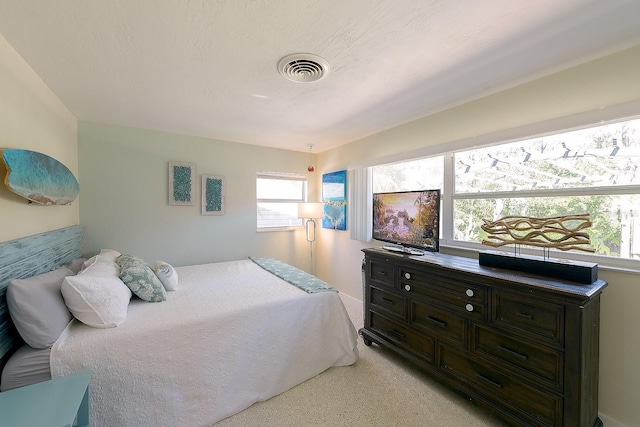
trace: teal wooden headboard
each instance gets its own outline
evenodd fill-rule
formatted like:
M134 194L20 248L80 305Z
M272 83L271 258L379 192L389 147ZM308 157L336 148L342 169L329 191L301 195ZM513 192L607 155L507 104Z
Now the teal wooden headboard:
M11 321L6 303L6 292L10 280L29 277L49 271L54 268L68 263L74 259L81 257L82 251L82 226L74 226L0 243L0 371L9 357L22 343Z

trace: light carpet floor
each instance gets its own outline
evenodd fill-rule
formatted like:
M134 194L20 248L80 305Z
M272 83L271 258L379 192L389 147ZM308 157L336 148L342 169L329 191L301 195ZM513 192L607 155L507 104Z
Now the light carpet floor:
M505 426L491 415L476 407L470 402L429 378L423 373L390 351L375 345L367 348L360 337L358 341L359 360L352 366L331 368L317 376L291 389L264 402L260 402L237 414L216 423L214 427L262 427L343 426L470 427L500 427ZM356 329L360 329L363 325L362 306L357 300L341 295Z

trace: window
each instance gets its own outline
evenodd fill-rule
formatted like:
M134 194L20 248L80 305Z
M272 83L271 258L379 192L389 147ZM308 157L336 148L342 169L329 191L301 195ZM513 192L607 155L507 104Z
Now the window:
M589 213L592 226L586 230L597 255L640 260L640 120L625 121L454 153L453 239L466 242L481 242L485 236L480 227L483 218L494 219L510 215L542 217Z
M564 257L578 258L611 257L609 264L619 264L613 260L640 260L640 118L627 120L467 150L448 152L443 156L373 167L373 191L441 188L443 216L442 243L476 249L487 247L479 245L487 234L480 227L484 219L494 220L509 215L544 217L588 213L593 226L586 230L595 251L592 255L576 252ZM601 262L602 258L596 258L592 261Z
M257 227L258 231L262 231L285 230L302 226L302 219L297 218L297 204L305 201L307 188L307 177L304 175L266 172L258 172L256 182L257 206Z

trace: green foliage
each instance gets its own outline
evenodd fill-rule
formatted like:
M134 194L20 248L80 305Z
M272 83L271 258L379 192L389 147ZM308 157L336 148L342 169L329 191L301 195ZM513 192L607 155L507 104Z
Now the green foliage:
M611 212L616 202L616 197L600 195L601 196L582 196L551 198L476 199L465 199L456 201L454 208L455 240L480 242L486 237L486 233L481 229L482 219L493 220L506 216L526 216L543 218L576 214L589 213L592 224L591 228L586 230L590 237L591 243L597 254L609 256L619 256L622 237L622 226L620 215L612 216Z

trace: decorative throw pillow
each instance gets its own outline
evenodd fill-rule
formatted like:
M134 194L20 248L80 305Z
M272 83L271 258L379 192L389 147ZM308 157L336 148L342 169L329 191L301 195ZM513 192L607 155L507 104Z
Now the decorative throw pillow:
M98 257L95 262L75 276L69 276L64 279L61 289L65 301L73 316L86 325L98 328L116 327L123 323L126 319L128 305L132 294L128 287L117 277L117 267L107 259Z
M146 263L140 259L130 255L122 255L115 259L121 270L119 276L122 281L126 284L133 293L143 300L151 302L160 302L166 300L166 293L162 284L156 275Z
M163 261L157 261L155 265L155 272L164 287L166 291L175 291L178 286L178 276L176 271L173 266Z
M18 279L11 281L7 289L6 297L9 312L15 326L23 340L32 347L41 349L51 347L55 342L72 318L66 306L61 293L61 286L64 278L74 274L70 269L60 268L43 274L24 279Z

